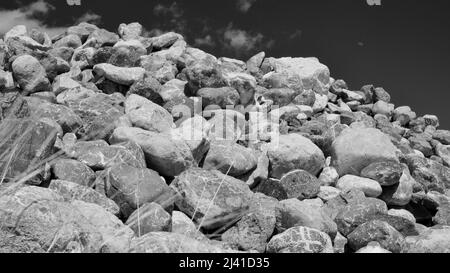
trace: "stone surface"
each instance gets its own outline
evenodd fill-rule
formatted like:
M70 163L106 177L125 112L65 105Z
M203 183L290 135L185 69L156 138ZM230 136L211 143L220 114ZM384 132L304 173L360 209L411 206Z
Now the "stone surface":
M376 129L370 128L366 128L362 129L348 129L343 131L332 144L331 152L332 158L332 166L334 166L338 172L340 176L347 174L359 175L362 169L375 162L382 161L391 161L398 162L395 146L391 142L388 136Z
M126 225L130 227L138 237L140 237L150 232L166 231L169 232L171 231L172 223L171 215L167 212L159 204L155 203L146 203L139 207L129 216L127 220Z
M266 251L269 253L333 253L333 249L332 244L330 237L326 234L317 230L311 228L299 226L289 229L282 233L274 236L268 243Z
M291 134L287 135L279 135L279 141L273 141L268 148L267 152L270 162L270 176L279 179L285 174L293 170L300 169L307 171L313 175L317 175L324 166L325 159L322 151L312 142L308 139L298 134Z
M342 191L348 191L353 189L357 189L363 191L367 197L379 197L382 193L382 189L380 185L377 181L370 179L356 176L352 175L345 175L338 180L336 187Z
M29 55L22 55L14 60L12 67L14 77L25 94L34 93L34 92L51 90L51 86L46 74L45 70L42 66L37 59Z
M252 193L244 182L223 174L216 170L209 171L198 168L191 168L182 173L170 184L181 197L175 202L178 208L192 218L203 227L208 229L220 227L224 224L238 216L245 211L247 211L252 201Z
M306 171L302 170L294 170L284 175L280 180L280 184L286 193L287 198L296 198L300 200L306 199L310 199L315 198L318 194L320 190L320 183L317 178Z

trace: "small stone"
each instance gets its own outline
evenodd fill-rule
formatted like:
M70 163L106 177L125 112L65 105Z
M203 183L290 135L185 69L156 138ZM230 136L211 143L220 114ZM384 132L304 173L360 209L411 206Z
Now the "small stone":
M80 185L87 186L91 186L95 179L95 174L93 170L83 163L76 160L68 159L57 159L52 165L52 170L53 174L56 179L69 181Z
M327 201L337 197L341 194L342 191L336 188L329 186L321 186L318 195L319 198L325 202L327 202Z
M335 186L339 178L339 175L334 167L325 167L322 171L319 177L319 181L321 182L321 185L331 186Z
M379 243L375 241L368 243L368 245L364 247L359 249L356 253L392 253L392 252L381 247L380 243Z

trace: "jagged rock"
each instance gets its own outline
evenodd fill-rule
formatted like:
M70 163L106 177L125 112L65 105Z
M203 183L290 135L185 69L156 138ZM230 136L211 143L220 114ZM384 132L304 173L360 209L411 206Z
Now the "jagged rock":
M118 32L122 39L126 40L130 40L135 39L140 37L143 31L143 28L141 24L136 22L132 22L134 23L127 24L123 24L123 23L119 25Z
M175 98L183 97L185 96L184 92L185 86L188 82L177 79L174 79L165 83L160 89L159 94L162 98L164 102L168 102L174 99Z
M130 140L138 144L143 150L148 167L153 169L162 175L169 176L175 176L179 174L190 167L195 165L195 160L188 144L183 140L175 138L169 133L164 134L148 131L138 128L119 127L115 129L109 143L116 143Z
M210 105L216 105L223 109L231 106L233 107L239 103L240 97L239 93L234 88L230 87L224 87L220 88L203 88L197 91L197 96L201 97L202 101L202 108Z
M281 201L276 211L276 228L279 234L292 227L298 226L302 226L316 229L326 233L332 238L336 237L337 230L337 226L329 216L324 211L320 200L310 200L300 201L297 199L289 199Z
M105 196L99 193L92 188L68 181L60 180L52 180L50 183L49 188L57 193L63 197L66 202L70 202L74 200L84 201L83 202L96 204L98 205L108 212L114 215L119 215L119 208L117 204L113 201Z
M321 185L325 185L334 186L337 182L339 178L339 175L334 167L325 167L322 171L319 177L319 181L321 182Z
M410 174L408 169L404 168L398 184L388 187L383 188L383 193L380 197L380 199L384 200L388 205L392 205L403 206L408 204L412 197L414 185L416 183Z
M379 161L381 162L376 162L369 165L361 171L361 177L369 178L374 180L378 182L382 186L392 186L399 183L401 176L403 175L404 167L400 164L396 162L391 162Z
M322 94L327 93L330 83L330 74L329 70L325 65L321 64L317 58L281 58L277 59L273 58L266 58L262 64L262 69L265 74L263 78L267 85L273 88L285 87L293 89L300 93L304 90L311 89L317 93ZM282 80L279 83L276 79Z
M245 214L235 225L222 234L222 240L236 246L239 249L248 251L249 250L255 250L259 252L264 252L268 240L274 232L276 220L276 207L278 203L276 199L264 195L259 193L253 195L252 202L249 209L250 213Z
M167 212L166 212L162 206L156 203L147 203L143 205L138 207L130 216L127 220L126 225L130 227L138 237L140 237L150 232L166 231L169 232L171 231L172 223L171 215Z
M114 200L119 206L122 214L127 217L140 206L145 203L155 202L167 206L171 205L173 202L173 193L158 173L150 169L144 168L138 168L125 164L115 165L114 168L106 170L106 178L105 185L107 196Z
M80 185L87 186L91 186L95 179L95 174L93 170L83 163L76 160L68 159L58 159L52 163L52 172L55 178L58 179L73 182Z
M129 95L125 102L125 112L127 115L133 126L141 128L145 130L159 132L167 132L174 128L173 120L171 115L162 107L143 97L133 94Z
M331 148L332 164L336 169L340 176L347 174L359 175L362 169L375 162L382 161L391 161L398 162L395 145L393 145L388 136L376 129L370 128L362 128L360 129L348 129L343 131L336 139L333 143Z
M13 74L10 72L6 72L0 69L0 90L1 92L8 91L14 89L15 85L13 77Z
M257 158L254 152L250 149L240 145L233 143L221 141L213 141L210 145L209 150L204 160L203 168L209 170L215 169L220 171L225 174L235 177L238 177L247 173L256 168L257 162Z
M266 249L267 253L333 253L333 249L331 239L327 234L315 229L310 228L306 227L298 226L289 229L282 233L274 236L269 242Z
M12 64L12 68L14 77L25 94L34 93L34 92L51 90L51 86L46 74L45 68L41 65L37 59L29 55L23 55L16 58Z
M352 175L345 175L338 180L336 187L342 191L348 191L353 189L357 189L363 191L367 197L379 197L382 193L382 189L380 185L377 181L370 179L356 176Z
M225 223L234 219L247 210L252 202L252 193L244 182L223 174L216 170L209 171L198 168L190 168L175 178L171 185L181 197L175 202L178 208L192 218L203 227L208 229L220 227Z
M316 176L324 166L325 159L322 151L313 143L308 139L298 134L290 134L288 135L280 135L278 141L273 141L268 148L267 152L270 162L270 176L279 179L285 174L293 170L300 169L304 170Z

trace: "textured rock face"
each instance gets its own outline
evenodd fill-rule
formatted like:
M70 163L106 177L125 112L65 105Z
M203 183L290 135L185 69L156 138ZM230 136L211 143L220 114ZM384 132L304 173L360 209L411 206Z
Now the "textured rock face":
M172 32L153 37L139 22L119 25L115 33L84 22L70 27L63 34L52 38L39 30L18 26L8 31L0 41L0 252L94 252L204 253L215 252L288 253L450 253L450 131L439 128L439 117L432 115L419 116L411 107L394 105L388 91L370 84L355 90L343 80L331 78L329 69L316 58L273 58L261 52L246 61L214 56L189 45L182 35Z
M366 128L362 129L350 129L346 130L333 142L332 149L332 164L337 170L340 176L347 174L359 175L362 169L375 162L380 161L391 161L398 162L395 146L391 142L388 136L376 129L370 128Z
M189 216L196 220L196 222L205 228L212 228L220 226L225 222L232 220L240 214L248 209L252 199L252 193L244 182L223 174L216 170L209 171L197 168L192 168L179 175L171 185L181 197L176 203L181 210Z
M267 252L270 253L333 253L333 249L332 244L330 237L326 234L317 230L306 227L298 226L300 227L294 227L282 233L283 234L276 235L272 238L267 246Z

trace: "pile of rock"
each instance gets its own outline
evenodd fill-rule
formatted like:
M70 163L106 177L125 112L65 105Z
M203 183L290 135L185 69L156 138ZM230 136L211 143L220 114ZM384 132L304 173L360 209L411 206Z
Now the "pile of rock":
M245 62L224 57L219 58L188 45L180 34L168 33L155 37L145 37L140 23L120 24L117 34L86 23L68 28L64 34L53 38L37 30L18 26L9 31L0 43L0 252L256 252L297 253L450 252L450 130L439 130L439 119L433 115L418 116L407 106L395 107L384 88L367 85L358 90L351 90L344 81L332 79L328 68L316 58L269 58L262 51Z

